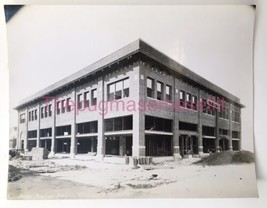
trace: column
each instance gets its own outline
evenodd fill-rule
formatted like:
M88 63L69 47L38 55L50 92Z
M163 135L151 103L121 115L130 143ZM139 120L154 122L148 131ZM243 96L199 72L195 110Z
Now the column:
M124 156L126 153L126 138L124 136L120 136L119 139L119 154L120 156Z
M104 127L104 103L104 92L105 94L104 85L104 77L102 76L100 80L98 82L97 98L98 112L100 112L100 103L101 105L102 113L99 113L98 116L98 126L97 143L97 155L98 159L103 159L105 155L105 146Z
M26 109L25 121L26 119L26 130L25 135L24 139L25 137L24 142L24 151L27 152L28 150L28 121L29 117L28 112L28 106Z
M185 155L187 159L189 154L188 148L188 146L189 136L187 135L185 135L185 141L183 145L184 145Z
M51 131L51 155L54 156L56 152L56 113L57 115L56 103L57 101L55 96L52 101L52 110L53 108L52 115L53 117Z
M19 150L21 149L20 132L20 127L19 129L20 125L20 117L19 110L17 110L17 114L18 118L17 123L18 121L17 128L17 136L16 149Z
M137 157L141 156L145 156L145 135L144 123L145 117L144 113L134 112L133 117L133 152L133 156Z
M202 118L203 113L202 102L202 91L200 90L198 90L198 99L197 103L198 119L198 125L197 129L198 133L198 153L200 157L203 153L203 140L202 129L203 128L202 125L203 116Z
M133 140L132 153L133 157L145 156L146 155L145 138L145 115L143 111L137 109L137 110L133 112ZM141 62L139 62L139 66L135 66L133 69L133 74L130 78L130 89L131 97L133 97L135 102L138 103L142 100L144 101L146 89L146 81L145 76L146 78L145 71L147 70L141 70L141 67L144 67ZM156 83L154 83L155 87Z
M38 103L38 107L37 112L38 112L37 117L37 136L36 147L39 148L40 146L40 114L41 116L40 111L40 103Z
M241 151L242 149L242 144L241 129L242 129L241 122L242 124L241 119L241 109L240 107L239 116L239 126L240 124L239 133L239 141L238 145L239 143L238 150Z
M174 75L173 77L174 81L172 97L173 97L172 101L174 106L173 107L173 117L174 115L173 124L173 151L174 159L178 159L181 158L179 143L179 103L179 93L178 88L175 87L179 85L176 85L176 79Z
M91 150L89 151L94 152L95 140L93 136L91 139Z
M229 114L229 150L233 151L231 150L233 150L232 141L232 105L233 104L229 103L228 116Z
M215 121L216 119L215 124L215 137L216 135L215 144L215 148L216 152L219 152L220 151L219 140L219 112L216 108L215 115Z
M77 107L76 98L76 88L74 88L72 94L74 105L73 113L71 124L71 140L70 151L70 155L73 159L77 153L77 146L76 129L76 111Z

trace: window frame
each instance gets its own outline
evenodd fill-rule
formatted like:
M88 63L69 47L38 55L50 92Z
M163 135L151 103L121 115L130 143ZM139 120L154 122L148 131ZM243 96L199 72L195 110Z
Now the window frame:
M84 94L84 107L88 107L89 105L89 99L90 101L89 97L90 93L89 95L89 91L85 91Z
M193 110L197 110L197 96L196 95L192 95L192 108Z
M97 103L97 89L95 88L96 89L92 89L91 92L91 106L95 106Z
M61 112L61 102L59 101L57 101L57 114L58 116Z
M166 100L167 102L171 102L172 100L172 86L166 84L166 91L165 89ZM169 94L167 94L167 89L169 89Z
M35 109L34 114L35 120L37 120L37 109Z
M44 107L41 107L41 119L45 118L44 117Z
M186 106L185 99L185 91L181 90L179 92L179 102L180 100L179 104L180 102L180 107L186 108L184 107Z
M66 103L64 98L61 102L62 108L62 113L65 113L66 109Z
M161 102L164 98L163 99L164 89L164 84L162 82L158 81L157 82L157 86L156 84L157 92L156 90L157 94L157 100L161 100Z
M155 83L154 85L155 80L153 78L149 77L147 77L146 82L146 87L147 91L146 89L147 93L146 91L147 97L151 98L155 98L154 97ZM151 83L151 89L148 85L148 82L150 79Z
M82 109L83 105L81 98L82 100L82 93L81 93L77 95L77 103L78 109Z
M186 93L186 108L191 109L192 109L192 94L188 93Z
M49 117L53 116L52 115L52 104L49 104L48 107L49 113Z

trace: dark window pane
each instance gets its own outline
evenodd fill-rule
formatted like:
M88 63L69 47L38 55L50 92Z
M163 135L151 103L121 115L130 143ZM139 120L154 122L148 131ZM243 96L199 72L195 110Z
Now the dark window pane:
M149 97L153 98L154 96L154 80L150 78L147 78L147 97Z
M164 119L164 127L163 131L168 132L172 132L172 121L168 119Z
M145 116L145 130L155 130L154 127L154 118L150 116Z
M123 117L123 130L131 130L132 128L133 123L132 122L132 116L125 116L127 117Z
M122 117L118 118L115 118L114 121L114 131L118 131L122 130Z
M157 82L157 99L159 100L163 100L163 83L159 82Z
M82 94L79 94L77 98L78 108L78 109L82 109Z
M113 131L113 119L106 119L105 122L105 130L108 131Z
M89 92L88 91L84 93L84 106L87 107L89 106Z
M108 95L107 98L108 96L108 101L113 101L115 96L115 84L114 83L109 85L108 86Z
M129 78L128 78L124 80L123 83L123 97L129 97Z
M96 89L95 89L91 91L91 104L92 106L96 105L97 101L97 93Z
M98 129L97 128L97 121L93 121L95 122L90 122L90 133L97 133Z
M181 107L185 107L185 92L184 91L180 91L180 105Z
M166 85L166 101L171 101L172 99L172 87L168 85Z

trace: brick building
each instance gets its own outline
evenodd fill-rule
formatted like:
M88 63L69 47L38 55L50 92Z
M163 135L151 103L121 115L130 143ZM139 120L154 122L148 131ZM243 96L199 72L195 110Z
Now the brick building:
M68 153L72 155L92 152L96 152L98 156L110 155L155 156L163 156L180 155L184 158L188 155L199 155L210 152L230 150L239 150L241 146L241 110L244 106L240 103L240 99L203 78L158 51L141 40L137 40L95 63L23 100L16 108L18 112L18 148L30 151L32 147L45 147L53 154L61 152Z

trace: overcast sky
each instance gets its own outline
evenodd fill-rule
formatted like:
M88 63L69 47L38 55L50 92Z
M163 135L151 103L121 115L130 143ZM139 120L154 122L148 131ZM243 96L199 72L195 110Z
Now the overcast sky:
M249 6L88 6L35 6L25 6L7 23L9 64L10 74L10 107L12 108L22 99L85 67L133 41L140 38L193 71L235 95L239 97L246 108L242 110L242 129L243 149L253 150L253 108L252 55L253 39L254 9ZM17 126L17 112L10 109L10 126Z

